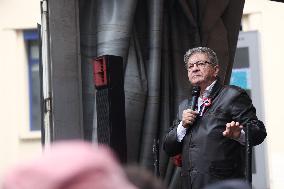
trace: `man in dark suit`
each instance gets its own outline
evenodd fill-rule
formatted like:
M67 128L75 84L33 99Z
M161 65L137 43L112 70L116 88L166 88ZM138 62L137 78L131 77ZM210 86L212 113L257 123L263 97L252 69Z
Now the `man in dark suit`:
M257 118L255 109L250 98L244 90L235 86L226 86L222 85L218 78L219 69L218 60L215 52L209 48L205 47L198 47L189 50L185 55L185 61L190 83L194 86L199 86L201 90L197 105L197 109L189 109L190 100L186 99L179 105L177 118L172 128L167 134L164 141L164 149L169 156L174 156L180 153L182 154L182 166L181 170L182 184L183 188L190 189L199 189L210 183L213 183L221 180L237 178L244 178L244 153L245 136L244 127L250 127L252 145L258 145L266 138L266 130L264 124Z

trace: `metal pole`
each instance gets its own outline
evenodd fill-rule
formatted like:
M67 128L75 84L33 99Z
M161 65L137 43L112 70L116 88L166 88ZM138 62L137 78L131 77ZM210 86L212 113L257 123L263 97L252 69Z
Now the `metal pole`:
M153 148L154 164L154 173L156 177L160 177L159 164L159 139L157 140L158 139L154 139L153 142Z
M246 149L246 155L245 159L246 163L246 168L245 173L246 173L245 177L246 175L246 180L250 185L251 187L252 185L252 153L251 138L250 140L251 136L250 125L248 125L250 124L246 125L245 130Z
M42 80L43 102L43 107L44 111L43 113L43 117L44 127L43 125L44 133L43 140L45 146L49 145L51 141L51 136L53 132L52 122L51 105L51 99L50 78L50 71L49 46L49 42L48 38L49 34L48 27L48 5L46 0L42 0L44 1L41 1L41 9L42 13L41 17L42 21L41 32L41 37L42 45L41 49L42 61L41 59L42 65Z

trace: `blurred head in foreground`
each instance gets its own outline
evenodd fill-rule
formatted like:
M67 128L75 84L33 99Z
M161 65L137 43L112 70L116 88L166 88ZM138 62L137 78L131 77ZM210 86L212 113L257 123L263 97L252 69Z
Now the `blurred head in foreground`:
M76 141L62 142L64 141L55 143L40 156L31 161L20 164L11 169L4 177L3 182L3 189L114 189L118 188L129 189L136 189L136 187L129 183L123 170L111 151L106 147L99 147L83 141Z
M158 178L151 172L145 168L137 165L128 165L126 166L125 167L125 171L127 176L131 183L132 183L140 189L166 189L165 185L162 182L159 178Z

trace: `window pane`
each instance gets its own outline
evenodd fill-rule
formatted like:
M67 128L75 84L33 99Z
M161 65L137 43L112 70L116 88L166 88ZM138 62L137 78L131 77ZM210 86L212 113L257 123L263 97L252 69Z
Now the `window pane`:
M39 58L39 52L38 41L31 41L30 44L30 58L33 60L38 60Z
M38 63L35 63L31 64L31 80L30 84L31 106L31 130L40 130L41 122L41 118L40 99L40 88L39 69L39 65Z
M24 31L24 38L27 50L28 63L29 75L29 94L30 104L30 130L32 131L41 129L41 117L40 96L40 85L39 64L39 48L38 44L39 44L37 32L36 30L26 30L28 31Z

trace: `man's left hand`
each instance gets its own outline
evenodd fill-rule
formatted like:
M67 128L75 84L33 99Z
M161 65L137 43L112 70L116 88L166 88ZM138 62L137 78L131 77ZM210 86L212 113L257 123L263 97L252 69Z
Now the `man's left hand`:
M226 128L224 132L223 131L223 136L234 139L239 139L241 134L241 131L243 128L242 124L241 126L239 122L231 121L231 122L226 124Z

